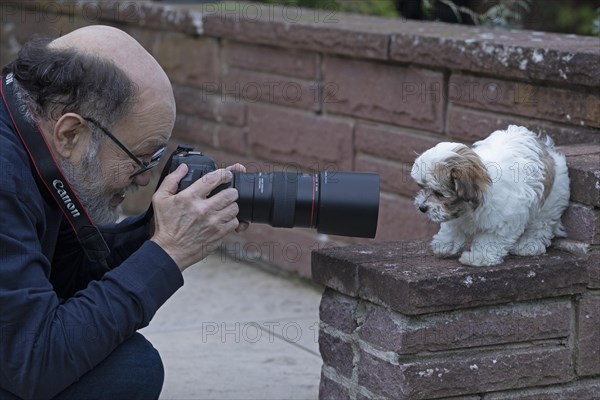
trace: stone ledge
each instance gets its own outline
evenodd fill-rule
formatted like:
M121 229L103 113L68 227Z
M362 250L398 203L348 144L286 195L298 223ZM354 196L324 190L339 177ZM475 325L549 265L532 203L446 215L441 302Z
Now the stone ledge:
M92 9L95 20L105 20L140 26L177 31L195 35L215 36L242 41L356 57L414 63L438 68L480 72L527 80L549 81L597 87L600 83L600 48L595 37L515 30L486 29L432 22L413 21L329 12L328 11L247 3L234 3L186 5L166 5L143 1L123 3L115 0L76 2L69 0L27 0L19 2L10 0L12 6L54 13L85 15L86 8Z
M430 314L425 316L407 316L389 311L382 307L365 302L366 309L358 337L379 351L392 351L401 356L418 354L421 358L424 354L432 355L440 351L444 352L461 349L469 351L478 351L468 349L519 343L530 343L543 340L569 338L573 309L570 302L564 298L559 300L520 303L497 306L475 308L451 312ZM325 322L322 314L320 319Z
M406 315L414 315L486 305L564 296L582 293L589 281L587 261L583 258L553 249L541 256L528 258L509 256L502 265L493 267L464 267L455 259L440 259L433 256L428 242L388 242L319 250L312 253L312 277L316 282L349 296L356 297L379 304Z
M52 14L60 14L83 18L89 22L100 23L104 20L138 26L186 33L192 35L199 35L203 33L203 24L204 14L192 8L161 4L149 1L94 0L88 1L58 0L7 0L2 3L23 11L28 10L33 13Z
M582 145L575 145L559 147L558 149L566 155L569 172L571 188L571 200L595 207L600 207L600 145L580 144Z

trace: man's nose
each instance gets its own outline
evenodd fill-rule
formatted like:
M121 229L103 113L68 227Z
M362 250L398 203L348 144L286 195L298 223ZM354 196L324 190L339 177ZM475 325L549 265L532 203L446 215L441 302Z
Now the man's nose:
M424 213L427 212L428 208L427 205L423 204L419 205L419 210Z
M148 170L134 177L133 180L134 183L140 186L145 186L149 184L151 176L151 172L152 171Z

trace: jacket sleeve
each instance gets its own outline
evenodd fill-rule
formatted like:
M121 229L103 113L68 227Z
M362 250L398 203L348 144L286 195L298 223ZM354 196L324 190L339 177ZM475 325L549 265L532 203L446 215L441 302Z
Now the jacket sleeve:
M104 274L99 280L93 281L65 301L59 298L50 281L51 261L42 253L39 235L45 228L38 209L12 193L0 191L0 356L0 387L24 398L51 398L101 362L110 352L138 329L147 325L157 310L183 283L182 275L173 260L155 243L138 238L141 243L117 267Z

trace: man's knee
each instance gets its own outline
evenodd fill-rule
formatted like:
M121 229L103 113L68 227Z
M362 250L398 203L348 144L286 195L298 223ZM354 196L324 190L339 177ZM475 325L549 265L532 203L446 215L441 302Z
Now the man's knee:
M58 395L55 399L75 399L88 398L92 393L94 398L107 399L157 399L162 389L164 378L164 368L158 351L140 333L136 333L116 348L107 358L86 374L77 382Z
M158 352L149 341L144 338L141 334L135 333L132 337L117 348L113 354L120 359L115 361L121 365L118 369L121 373L122 379L122 387L126 394L125 398L132 398L147 399L158 398L163 386L164 378L164 369L162 361ZM131 387L131 391L126 389Z

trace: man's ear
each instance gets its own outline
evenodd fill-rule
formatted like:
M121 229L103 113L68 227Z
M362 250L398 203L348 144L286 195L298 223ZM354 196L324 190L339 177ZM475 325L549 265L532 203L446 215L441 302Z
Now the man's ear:
M82 117L75 113L66 113L59 118L54 127L52 137L54 148L62 158L67 159L74 163L79 162L85 151L89 143L90 135L86 133L89 131L87 125Z

